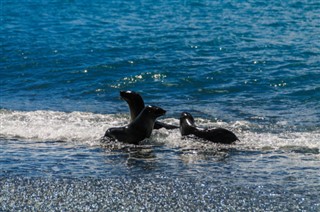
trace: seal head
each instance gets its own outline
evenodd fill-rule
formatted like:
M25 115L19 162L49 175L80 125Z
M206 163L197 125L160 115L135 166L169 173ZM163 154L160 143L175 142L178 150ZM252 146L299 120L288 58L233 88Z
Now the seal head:
M131 120L132 121L137 117L144 108L145 106L144 102L140 94L137 93L132 91L120 91L120 94L121 98L127 102L129 107L130 112Z
M191 114L187 112L182 112L180 118L180 131L182 136L184 136L192 134L196 129L196 127L194 123L194 119L192 115Z

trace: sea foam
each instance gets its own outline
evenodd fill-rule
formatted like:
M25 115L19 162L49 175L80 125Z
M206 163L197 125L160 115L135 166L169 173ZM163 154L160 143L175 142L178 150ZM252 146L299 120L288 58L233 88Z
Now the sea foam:
M2 139L13 139L39 141L60 141L91 145L99 145L105 131L111 127L123 126L129 123L129 116L126 114L98 114L86 112L73 112L69 113L54 111L17 111L1 110L0 115L1 130L0 135ZM240 140L235 143L232 147L248 149L287 149L306 148L319 153L320 145L320 129L315 129L308 131L292 131L284 127L276 132L270 131L276 126L264 126L246 121L239 121L231 123L221 122L216 122L206 119L196 119L196 123L201 127L221 127L226 128L234 132ZM203 149L220 148L221 145L192 138L185 138L181 137L179 130L169 130L161 129L159 130L154 130L151 138L142 142L142 144L157 145L166 145L173 148L192 149ZM161 121L177 125L179 124L179 120L174 118L166 118Z

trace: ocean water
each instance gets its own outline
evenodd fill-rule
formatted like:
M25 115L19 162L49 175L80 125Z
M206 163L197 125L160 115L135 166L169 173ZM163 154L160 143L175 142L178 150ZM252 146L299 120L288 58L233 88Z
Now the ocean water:
M242 1L177 0L90 1L77 0L61 1L14 1L4 1L0 3L1 24L0 43L0 211L69 211L141 211L320 211L320 4L318 0L262 1L258 0ZM139 146L126 145L119 143L103 144L99 141L109 127L126 125L129 121L128 106L119 97L119 90L132 90L140 93L147 104L160 106L168 112L160 121L178 125L181 112L186 111L192 113L200 127L223 127L232 131L239 137L240 141L233 145L221 145L203 141L181 138L179 130L154 130L151 138L143 141Z

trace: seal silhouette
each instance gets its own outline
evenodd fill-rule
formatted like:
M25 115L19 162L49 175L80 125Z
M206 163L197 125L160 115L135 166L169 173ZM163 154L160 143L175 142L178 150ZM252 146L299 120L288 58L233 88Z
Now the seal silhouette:
M193 135L199 138L210 141L216 143L231 144L235 142L237 140L239 140L236 135L232 132L223 128L205 129L200 129L196 127L193 116L189 113L187 112L183 112L180 117L180 131L182 136Z
M120 95L122 99L126 101L129 107L131 119L131 121L133 121L145 107L144 101L140 94L137 93L133 91L120 91ZM162 128L169 129L176 129L180 127L168 124L162 122L156 121L154 125L154 129L158 129Z
M117 140L118 141L126 143L138 145L140 141L150 137L155 123L156 118L160 117L166 113L166 111L159 107L149 105L149 106L144 107L144 108L140 113L129 125L121 127L116 127L110 128L106 131L103 139Z

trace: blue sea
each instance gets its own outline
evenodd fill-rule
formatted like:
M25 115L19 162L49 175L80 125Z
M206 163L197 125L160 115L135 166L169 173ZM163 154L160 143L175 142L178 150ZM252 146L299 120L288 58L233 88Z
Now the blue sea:
M2 0L0 4L1 23L0 33L0 211L320 211L320 2L316 0L267 1L217 0L131 0L86 1L82 0L23 0ZM131 90L141 94L146 104L156 105L166 110L166 115L158 119L163 122L178 125L181 112L190 112L194 117L198 126L206 128L223 127L235 133L240 140L232 145L216 144L190 138L182 139L179 130L154 130L151 137L137 146L115 143L111 145L101 144L100 139L108 128L127 125L130 121L128 105L119 96L120 90Z

